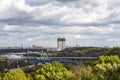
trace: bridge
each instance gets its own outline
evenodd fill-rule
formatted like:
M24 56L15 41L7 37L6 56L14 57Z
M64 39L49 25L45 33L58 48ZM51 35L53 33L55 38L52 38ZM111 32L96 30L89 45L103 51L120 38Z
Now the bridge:
M93 60L99 58L97 57L23 57L19 58L3 58L6 60L21 60L19 59L24 60L28 60L35 59L40 60L38 59L43 59L47 60L48 58L48 60L53 59L76 59L80 60L78 59L83 60L88 60L92 59Z
M13 60L26 60L32 62L36 64L42 63L42 64L47 62L51 62L50 63L54 61L58 61L62 63L72 63L79 62L85 60L95 60L99 58L97 57L23 57L21 58L4 58L4 60L10 60L8 61Z

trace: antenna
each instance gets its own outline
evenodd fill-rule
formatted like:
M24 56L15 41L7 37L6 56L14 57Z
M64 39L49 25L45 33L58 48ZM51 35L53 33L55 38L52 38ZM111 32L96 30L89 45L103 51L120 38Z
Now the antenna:
M23 44L21 40L21 50L23 48Z

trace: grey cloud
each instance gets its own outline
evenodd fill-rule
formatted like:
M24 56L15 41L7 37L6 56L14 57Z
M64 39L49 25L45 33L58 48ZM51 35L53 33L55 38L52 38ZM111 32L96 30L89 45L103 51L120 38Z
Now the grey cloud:
M26 4L30 5L31 6L35 6L44 5L50 2L54 1L56 0L25 0Z
M55 0L63 3L72 2L77 1L79 0Z
M99 22L93 22L93 23L78 23L76 24L76 23L68 23L68 24L60 21L61 18L63 17L64 13L62 14L60 13L60 15L55 15L52 18L50 15L49 17L51 17L51 18L47 19L43 17L43 18L40 17L40 19L37 20L36 19L35 20L33 14L35 13L37 18L37 15L39 16L42 13L44 14L44 12L46 12L46 10L44 11L44 9L43 10L38 9L34 10L31 12L30 13L27 13L28 12L22 11L22 10L17 10L17 8L14 8L14 6L13 7L10 7L10 12L8 8L7 12L4 13L11 13L10 16L11 16L12 13L14 13L15 15L14 14L12 18L0 19L0 23L10 24L9 25L41 25L42 23L43 25L49 25L50 26L51 25L51 26L55 26L56 25L56 26L60 26L63 25L63 26L74 26L74 25L79 25L79 26L99 26L99 25L106 25L108 23L102 22L102 23L99 23ZM90 1L89 0L83 1L83 3L85 3L87 5L87 1L88 1L89 4L90 4ZM38 0L35 0L35 2L38 2L39 3L39 2L42 2L41 0L38 1ZM28 2L25 3L28 3L31 2L32 3L33 2L28 0ZM46 0L46 1L43 1L43 2L48 2L49 3L49 1ZM84 7L80 7L84 9ZM92 4L93 2L91 1ZM72 0L70 0L71 2ZM74 3L72 3L73 5ZM13 12L11 13L11 11ZM37 3L34 3L37 4ZM56 5L58 7L58 6ZM56 11L58 11L56 10ZM53 14L51 13L51 14ZM69 14L67 13L67 14ZM66 0L65 0L66 1ZM81 2L82 3L82 2ZM76 4L76 3L75 3ZM67 5L67 4L66 4ZM60 6L59 6L60 7ZM49 10L49 9L48 9ZM65 13L66 14L66 13ZM48 15L49 15L49 14Z
M108 3L108 7L107 8L111 10L115 8L120 8L120 0L108 0L107 3Z
M43 20L44 21L36 20L32 20L22 19L18 18L20 19L10 19L0 20L0 23L5 23L11 25L19 25L23 26L21 25L26 26L33 26L46 25L52 26L57 25L62 25L56 21L52 20L54 21L50 20L45 20L47 21Z
M56 20L57 21L53 20L36 20L22 19L19 18L15 19L10 18L12 19L0 19L0 23L2 23L10 25L14 25L29 26L37 26L44 25L48 25L52 27L53 26L59 26L57 27L61 26L60 27L64 26L62 27L67 26L83 26L87 27L92 26L97 26L95 27L99 26L103 26L103 27L108 25L111 24L120 24L119 18L118 20L113 20L115 19L112 20L110 16L109 18L99 22L85 23L71 23L73 24L69 23L63 23Z

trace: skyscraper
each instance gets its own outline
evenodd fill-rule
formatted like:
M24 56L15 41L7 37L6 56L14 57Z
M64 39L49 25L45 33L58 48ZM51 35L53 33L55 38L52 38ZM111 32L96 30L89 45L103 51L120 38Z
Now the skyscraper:
M66 44L65 40L66 42L65 38L58 38L57 41L57 47L58 51L62 50L66 48Z

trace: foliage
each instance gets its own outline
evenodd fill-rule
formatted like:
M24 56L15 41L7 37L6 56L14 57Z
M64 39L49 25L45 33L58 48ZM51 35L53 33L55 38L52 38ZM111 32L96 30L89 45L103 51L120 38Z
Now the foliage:
M40 66L42 65L34 65L36 66L29 67L27 66L23 68L23 70L25 73L29 73L34 72L42 67Z
M74 76L73 80L92 80L93 76L92 71L92 67L88 66L89 67L82 67L82 68L78 66L75 66L72 71L73 72L75 76Z
M97 62L98 63L102 64L103 63L108 63L112 64L117 63L115 64L120 64L120 61L119 56L115 55L113 56L99 56L99 58Z
M93 71L95 80L120 80L120 69L119 71L120 67L120 61L119 57L115 55L116 56L100 56L96 64L93 68Z
M4 72L6 68L7 69L12 69L20 67L22 67L26 66L31 65L31 62L23 60L3 60L1 61L0 62L0 72Z
M117 63L112 64L108 63L103 63L105 64L97 64L94 68L94 75L96 80L120 80L120 71L119 73L120 64L115 64Z
M7 72L4 77L3 80L27 80L27 79L23 71L21 70L11 70Z
M98 60L94 61L95 62L91 61L85 61L78 63L71 64L63 66L63 65L58 62L48 63L46 63L40 66L35 66L31 68L27 67L24 70L23 68L24 72L21 70L11 70L4 74L2 71L0 74L0 80L2 76L2 80L120 80L120 61L119 56L115 55L110 55L112 56L99 56ZM93 64L94 62L94 66ZM26 72L26 76L25 74Z
M119 57L115 55L116 56L100 56L96 62L96 64L92 66L87 66L87 68L85 64L85 66L81 65L73 65L75 66L71 65L73 66L70 65L72 68L67 67L74 73L75 77L74 76L73 80L120 80L120 61Z
M109 48L97 47L74 47L70 48L67 48L59 52L57 56L68 56L66 57L70 56L71 57L76 56L79 57L77 56L82 57L97 57L103 55L108 56L106 55L112 55L111 51L113 50L113 48ZM120 48L118 49L116 50L120 50ZM115 54L114 53L114 55L115 55ZM110 54L110 53L111 53L111 54Z
M34 80L33 76L29 73L26 73L27 80Z
M112 47L114 48L106 47L71 47L67 48L59 52L53 52L49 55L47 56L61 56L64 57L62 56L66 57L65 56L69 57L67 56L71 57L75 56L74 57L76 56L79 57L77 56L82 57L98 57L102 55L108 56L112 55L116 55L120 56L120 47Z
M2 80L2 78L3 78L5 73L4 72L0 72L0 80Z
M109 54L112 55L116 55L120 56L120 47L113 47Z
M68 80L74 75L64 67L63 66L63 65L58 62L53 62L52 64L48 63L45 63L42 67L41 69L37 70L35 76L36 74L36 80Z
M2 80L1 74L0 76L0 80Z

